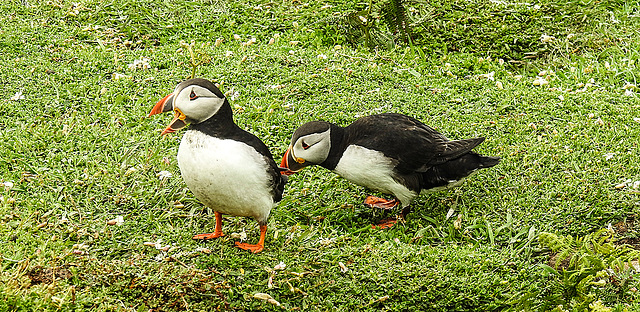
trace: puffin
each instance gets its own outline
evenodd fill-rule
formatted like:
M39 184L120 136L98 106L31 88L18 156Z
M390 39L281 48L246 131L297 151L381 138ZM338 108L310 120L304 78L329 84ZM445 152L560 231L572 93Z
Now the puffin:
M234 123L231 106L225 96L211 81L200 78L185 80L178 84L174 91L157 102L148 116L174 111L175 115L173 119L160 135L168 134L187 127L178 149L177 158L182 178L196 198L215 212L215 230L211 233L194 235L193 240L206 240L224 236L222 229L222 214L246 217L253 217L258 223L261 231L258 244L234 243L238 248L255 253L262 252L264 245L268 218L271 210L282 198L287 176L281 174L282 169L278 167L266 145L254 135L242 129Z
M291 175L310 165L319 165L354 183L385 194L390 194L395 197L390 200L369 195L363 203L369 207L389 210L401 206L402 210L399 218L389 218L381 221L375 228L391 228L399 219L403 220L411 210L410 204L420 193L428 193L451 188L460 185L464 179L474 173L479 169L492 167L499 163L500 157L480 155L472 150L484 141L484 137L459 140L450 140L440 133L416 119L402 114L394 113L383 113L362 117L345 127L324 121L312 121L302 125L292 135L291 142L282 159L280 166L288 169L281 174Z

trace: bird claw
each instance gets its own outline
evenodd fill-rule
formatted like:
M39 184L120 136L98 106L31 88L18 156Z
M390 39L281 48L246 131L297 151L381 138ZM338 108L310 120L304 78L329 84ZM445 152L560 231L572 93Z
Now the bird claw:
M253 253L257 253L261 252L264 248L264 246L259 244L252 244L236 242L235 244L236 246L237 247L244 250L247 250Z
M386 199L373 196L367 196L364 202L364 204L372 208L377 208L381 209L390 210L398 206L399 205L399 201L397 199L387 200Z

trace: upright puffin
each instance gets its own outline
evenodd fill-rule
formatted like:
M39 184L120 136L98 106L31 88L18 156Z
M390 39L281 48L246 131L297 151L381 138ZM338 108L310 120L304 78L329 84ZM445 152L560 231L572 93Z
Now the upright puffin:
M360 118L347 127L343 127L324 121L314 121L304 124L295 131L280 166L289 169L282 174L290 175L310 165L319 165L334 172L353 183L387 194L392 194L395 198L390 200L369 196L365 199L365 204L371 207L391 209L401 205L403 218L410 212L410 203L421 193L437 191L460 185L463 179L478 169L492 167L499 163L499 157L483 156L471 150L484 141L483 137L460 140L450 140L432 128L413 118L398 113L384 113ZM392 218L379 223L379 228L392 227L397 220Z
M273 159L268 147L258 138L252 134L243 130L234 123L229 102L216 86L208 80L196 78L187 80L177 85L174 92L161 99L150 112L149 117L163 112L175 111L175 117L161 135L174 132L189 125L188 129L183 136L179 148L177 158L182 177L189 188L200 201L215 211L216 226L213 233L194 235L193 239L210 239L224 236L222 228L222 214L255 218L260 226L260 239L256 245L236 242L236 247L256 253L263 251L269 213L276 203L281 200L286 179Z

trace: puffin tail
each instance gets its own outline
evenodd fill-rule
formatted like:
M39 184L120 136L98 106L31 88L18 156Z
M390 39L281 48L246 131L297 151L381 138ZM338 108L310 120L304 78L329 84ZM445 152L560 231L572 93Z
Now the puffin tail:
M480 159L479 168L487 168L492 167L498 164L499 163L501 158L500 157L492 156L482 156L481 154Z

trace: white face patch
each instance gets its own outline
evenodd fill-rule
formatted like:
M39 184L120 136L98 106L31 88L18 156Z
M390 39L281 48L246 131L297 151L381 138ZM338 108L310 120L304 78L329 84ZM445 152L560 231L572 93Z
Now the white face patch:
M314 133L300 137L293 145L291 151L294 159L300 158L312 164L319 164L323 162L327 159L331 146L331 142L330 129L320 133Z
M393 178L396 161L388 158L381 152L369 149L356 145L350 145L345 151L342 157L333 172L356 184L387 194L392 194L400 200L403 207L407 207L418 194L417 194L398 182Z
M211 91L198 85L191 85L184 88L178 93L175 95L174 102L174 108L179 110L188 118L195 123L199 123L205 121L216 113L224 103L224 98L220 98Z

